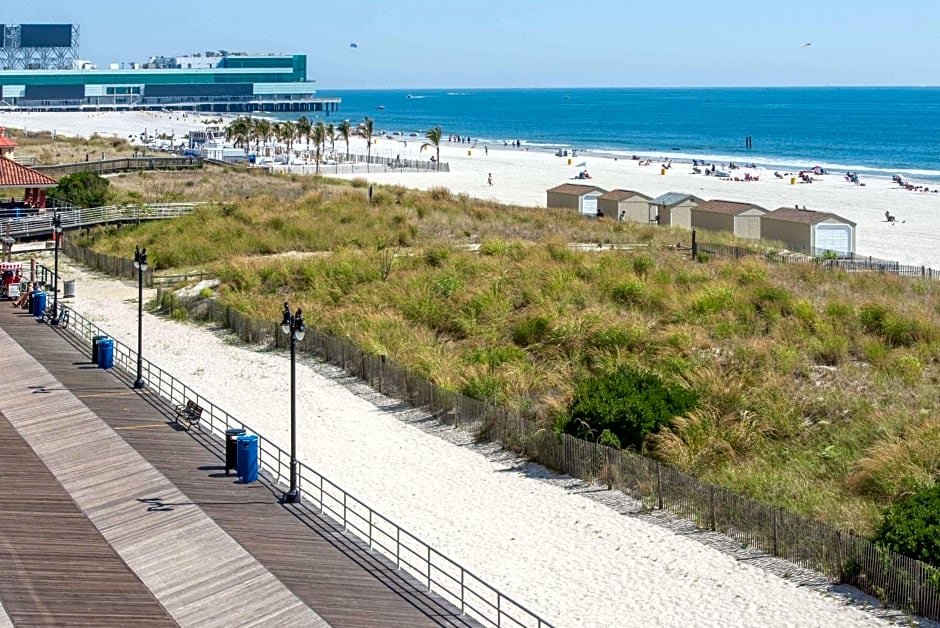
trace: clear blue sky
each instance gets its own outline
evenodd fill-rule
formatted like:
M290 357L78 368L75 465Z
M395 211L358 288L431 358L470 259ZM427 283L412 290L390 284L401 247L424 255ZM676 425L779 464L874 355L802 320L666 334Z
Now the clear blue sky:
M112 61L145 61L150 55L174 55L211 50L307 53L309 75L321 90L354 88L672 86L903 85L940 85L940 0L811 0L800 2L777 0L436 0L284 0L267 2L263 0L7 0L3 17L6 23L77 23L81 26L80 55L104 68Z

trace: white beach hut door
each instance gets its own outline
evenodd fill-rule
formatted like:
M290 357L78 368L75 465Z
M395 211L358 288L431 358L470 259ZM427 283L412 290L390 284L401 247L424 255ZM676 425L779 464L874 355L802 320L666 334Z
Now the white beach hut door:
M852 253L851 248L851 227L847 225L827 224L820 224L815 227L816 232L815 245L817 252L832 251L840 255L848 255Z
M587 215L596 215L597 211L598 197L595 195L585 195L582 200L582 214Z

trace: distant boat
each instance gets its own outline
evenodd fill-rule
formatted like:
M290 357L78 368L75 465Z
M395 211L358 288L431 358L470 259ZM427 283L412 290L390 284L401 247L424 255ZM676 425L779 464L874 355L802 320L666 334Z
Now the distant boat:
M385 106L384 105L380 105L375 108L378 110L385 110Z
M413 97L413 95L412 94L408 94L407 97L408 99L412 99Z

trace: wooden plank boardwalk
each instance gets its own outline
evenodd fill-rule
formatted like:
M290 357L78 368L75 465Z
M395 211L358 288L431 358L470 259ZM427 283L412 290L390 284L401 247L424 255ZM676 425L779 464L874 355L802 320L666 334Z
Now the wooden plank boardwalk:
M47 386L64 387L172 483L169 487L156 485L135 497L148 513L185 513L201 510L305 604L332 626L474 626L479 625L374 552L328 519L303 506L277 504L281 489L263 480L244 486L224 473L224 442L210 435L180 431L172 424L172 411L161 398L131 388L131 379L119 371L105 371L92 367L85 344L63 330L51 328L12 308L0 308L0 325L30 357L42 365L54 379ZM245 580L245 575L224 560L222 555L211 561L219 580L230 586ZM97 450L100 471L114 468L126 476L131 470L99 446ZM193 542L181 528L176 530L180 543L172 548L169 564L183 560ZM138 541L145 542L152 532L148 524L137 532ZM185 588L188 582L177 582L177 588Z
M104 422L6 334L0 330L0 340L6 348L0 355L0 372L16 373L16 377L0 379L0 399L4 399L4 416L52 474L92 524L180 626L226 626L260 622L269 625L328 626L324 621L197 507L170 509L152 507L153 499L174 503L187 503L187 497Z
M14 625L157 626L173 626L177 625L150 592L76 505L66 491L4 416L0 413L0 466L2 473L0 489L0 597L9 619L0 619L0 625Z

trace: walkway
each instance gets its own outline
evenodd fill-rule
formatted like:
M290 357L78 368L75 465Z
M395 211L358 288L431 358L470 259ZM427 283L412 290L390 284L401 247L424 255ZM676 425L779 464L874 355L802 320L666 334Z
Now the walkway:
M175 621L183 625L242 625L254 622L285 625L382 626L476 625L329 521L303 506L277 505L280 489L265 481L243 486L224 473L223 443L206 434L178 431L170 419L172 412L161 399L132 389L122 373L104 371L91 366L87 349L66 332L38 323L21 310L0 306L0 365L19 377L0 382L5 415L46 466L113 549ZM32 575L0 570L0 600L16 625L18 612L6 590L32 586ZM47 563L58 564L74 554L71 542L54 545ZM0 458L0 474L26 473L20 459ZM30 524L24 518L0 521L0 535ZM87 560L85 570L97 569L97 560ZM73 599L82 591L67 589Z

